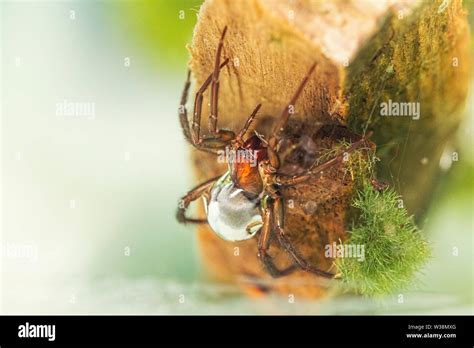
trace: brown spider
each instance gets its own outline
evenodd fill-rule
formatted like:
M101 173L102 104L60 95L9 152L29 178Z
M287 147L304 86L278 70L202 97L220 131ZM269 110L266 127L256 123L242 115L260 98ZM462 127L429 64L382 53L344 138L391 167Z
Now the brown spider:
M333 274L313 267L298 252L285 234L284 223L285 210L280 188L302 183L343 160L343 155L335 157L320 165L313 164L308 171L301 175L288 176L279 173L280 160L278 155L281 135L290 116L290 107L294 106L316 65L312 65L287 106L283 110L268 140L256 132L247 137L248 130L261 106L257 105L240 131L236 135L232 130L217 129L218 106L219 72L230 60L226 59L221 65L220 58L227 26L222 33L216 52L214 70L197 92L195 96L193 121L190 129L185 106L190 85L190 76L189 72L182 96L180 110L180 121L186 140L198 150L214 153L225 150L228 155L228 170L224 175L213 178L199 185L186 194L180 201L177 216L178 221L182 223L208 223L214 232L222 238L229 241L239 241L249 239L259 233L258 246L258 256L269 274L274 277L284 276L299 268L325 278L334 278ZM294 264L285 269L278 269L268 253L272 237L275 233L280 244L294 260ZM201 114L203 94L211 84L210 103L209 131L212 135L201 137L200 132ZM185 212L190 203L201 197L204 197L207 219L186 218ZM369 134L354 143L345 151L350 153L367 141Z

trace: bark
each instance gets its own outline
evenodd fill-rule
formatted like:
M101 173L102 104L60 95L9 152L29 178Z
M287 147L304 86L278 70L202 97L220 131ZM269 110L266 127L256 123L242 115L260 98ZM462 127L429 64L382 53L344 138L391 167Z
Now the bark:
M373 142L377 145L378 173L401 193L410 212L421 216L440 172L438 162L460 121L461 110L466 94L469 67L468 24L460 1L337 1L207 0L201 8L190 49L191 57L190 65L197 89L212 71L217 43L224 26L229 26L222 55L232 61L220 74L219 127L238 131L257 103L263 103L254 128L267 136L276 117L286 105L311 64L316 61L318 65L296 106L296 112L285 132L284 171L290 173L304 170L312 161L338 144L342 139L353 140L365 130L374 130ZM320 178L284 191L287 205L286 224L288 235L313 265L326 270L331 268L332 260L324 257L324 246L345 239L351 222L351 201L356 187L355 182L343 166L338 166ZM281 293L317 297L327 293L330 283L303 272L275 280L266 275L257 258L256 239L233 244L221 240L206 226L199 229L199 241L203 259L210 273L218 279L238 282L253 294L273 290ZM194 151L192 155L197 183L224 173L227 167L210 154ZM419 120L408 117L380 117L380 103L390 100L397 102L420 102L421 112ZM275 245L270 251L282 266L290 263L289 258ZM207 129L208 97L206 93L203 111L202 128Z

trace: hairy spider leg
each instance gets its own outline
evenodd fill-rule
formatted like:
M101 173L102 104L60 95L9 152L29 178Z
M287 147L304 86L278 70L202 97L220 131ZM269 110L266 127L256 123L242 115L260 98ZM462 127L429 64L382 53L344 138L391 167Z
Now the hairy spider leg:
M262 105L263 104L258 104L248 118L245 123L243 127L239 133L237 134L236 139L239 144L241 144L243 143L243 139L247 132L248 132L249 128L253 122L258 112Z
M289 253L292 258L298 265L303 270L325 278L333 278L334 274L318 269L310 265L301 255L296 249L288 238L285 233L284 224L284 217L285 213L284 206L282 198L278 197L275 201L273 205L273 210L272 212L274 220L274 227L278 239L283 248Z
M317 64L315 62L304 77L296 91L290 101L285 107L276 122L275 126L271 135L268 141L268 150L270 162L274 169L278 169L280 165L280 161L277 154L278 150L278 142L291 114L293 113L289 111L293 108L301 94L311 75L315 69Z
M209 132L214 135L218 134L217 126L218 112L218 97L219 85L220 59L221 53L223 46L224 38L227 31L227 26L225 26L222 32L218 45L216 52L215 59L214 69L212 74L211 83L210 105L209 126Z
M189 89L191 84L190 80L191 76L191 71L188 69L186 81L182 93L179 108L179 119L182 130L186 140L193 145L189 124L187 113L186 105L189 93Z
M202 102L202 98L203 94L211 82L212 75L209 75L196 94L195 98L193 123L197 128L190 129L186 106L190 85L190 76L191 72L188 70L187 78L185 84L181 98L179 112L179 118L181 127L186 140L194 147L199 150L216 154L218 148L226 145L228 143L222 144L219 143L220 139L215 139L215 143L221 146L209 146L213 139L207 139L204 142L200 135L200 122ZM229 59L226 59L220 66L221 69L229 63Z
M203 224L207 223L207 219L202 219L190 218L186 217L185 213L190 203L196 200L207 193L211 189L213 185L220 177L220 176L208 180L200 184L191 190L184 196L181 199L178 205L178 210L176 216L177 220L181 223L186 223Z
M272 214L273 204L271 200L268 200L266 206L263 210L263 225L260 230L260 233L257 244L258 244L258 257L262 263L266 270L272 277L276 278L288 275L298 269L297 265L293 264L286 268L280 270L275 264L272 257L268 253L272 237L273 219Z
M195 98L193 113L193 118L191 130L191 137L193 146L199 149L210 150L210 152L215 152L215 149L221 149L228 145L235 137L235 133L229 130L221 130L217 131L217 106L219 78L219 73L222 68L229 63L229 59L227 59L220 65L220 58L223 45L223 41L228 27L225 27L222 33L216 52L215 63L213 71L197 92ZM204 93L210 84L211 86L211 94L210 98L211 110L209 118L210 122L212 121L213 127L210 127L211 136L201 137L200 131L201 129L201 122L202 106Z
M343 153L319 165L314 164L306 173L299 175L293 176L289 176L277 174L274 178L276 184L287 186L295 185L306 181L312 177L339 163L343 161L344 157L344 153L351 153L361 146L365 144L372 135L374 133L371 131L359 140L350 145Z
M189 88L191 84L191 71L188 70L188 74L181 97L181 101L179 109L179 120L184 136L189 143L197 149L207 152L217 153L216 149L224 147L228 142L223 143L218 137L214 139L210 138L203 140L200 134L200 126L202 103L203 94L209 86L212 78L212 74L207 78L196 93L194 103L193 126L191 130L189 126L188 113L186 107L187 99L188 101ZM229 59L226 59L220 66L221 69L229 63Z

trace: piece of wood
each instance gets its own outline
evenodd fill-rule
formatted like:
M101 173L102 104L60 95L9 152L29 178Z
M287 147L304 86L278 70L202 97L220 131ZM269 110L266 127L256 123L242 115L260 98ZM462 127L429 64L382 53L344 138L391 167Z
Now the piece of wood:
M439 172L439 157L460 121L459 111L465 99L469 67L468 28L465 14L460 1L349 1L207 0L201 7L190 50L191 58L190 65L197 89L212 71L217 43L223 28L228 25L222 56L231 60L220 76L219 115L218 127L239 130L258 102L263 104L257 117L256 130L268 135L275 118L286 105L311 64L317 62L317 67L296 105L286 134L289 149L293 145L301 150L285 155L286 171L300 170L308 161L334 146L342 139L354 139L353 132L360 134L369 128L374 131L373 141L378 145L379 173L400 191L411 213L422 212ZM293 203L286 216L288 235L314 265L326 270L331 268L332 260L324 257L324 246L345 239L350 220L350 206L355 188L341 166L331 170L322 178L285 191L286 198ZM199 241L204 262L212 275L220 280L237 281L249 288L264 292L271 290L303 296L319 297L326 293L328 282L303 272L275 280L266 275L257 258L256 239L238 243L230 243L219 239L207 226L199 227ZM198 183L225 172L227 167L210 154L193 151L192 158ZM379 104L390 99L397 102L421 102L421 116L419 120L405 117L382 118ZM207 130L209 93L205 94L201 129ZM282 265L290 263L286 254L274 247L270 251ZM348 131L331 125L349 126ZM294 153L302 155L296 161Z

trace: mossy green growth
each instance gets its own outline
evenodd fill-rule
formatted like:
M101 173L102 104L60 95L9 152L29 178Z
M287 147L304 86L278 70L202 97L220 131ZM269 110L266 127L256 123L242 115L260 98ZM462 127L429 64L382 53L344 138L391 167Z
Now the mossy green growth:
M410 14L396 11L389 12L377 34L368 40L348 67L344 95L348 95L348 128L355 133L360 134L367 130L374 130L373 140L377 145L377 155L381 160L377 167L378 176L394 186L404 197L406 207L419 219L426 213L434 185L439 177L439 161L446 146L450 142L463 116L462 112L468 89L470 72L469 28L466 18L467 13L460 0L445 1L435 0L431 1L420 1ZM419 119L404 117L385 117L381 115L382 104L390 101L419 103L420 110ZM430 162L421 164L424 157Z
M348 174L353 182L354 181L356 187L361 187L368 178L372 178L374 175L376 162L380 160L375 155L375 149L368 146L362 146L353 152L351 153L347 152L347 151L353 143L342 139L339 143L327 150L322 152L316 161L316 165L319 165L338 156L342 155L345 169L343 180Z
M430 257L430 250L429 246L407 212L400 197L393 189L389 188L380 193L375 189L367 182L358 193L353 203L359 214L354 223L348 239L344 244L364 246L364 258L339 258L335 260L339 269L345 290L354 292L369 296L383 295L405 288L413 279L415 274Z

